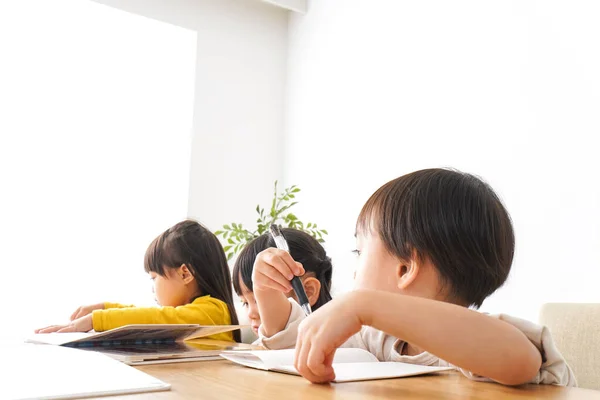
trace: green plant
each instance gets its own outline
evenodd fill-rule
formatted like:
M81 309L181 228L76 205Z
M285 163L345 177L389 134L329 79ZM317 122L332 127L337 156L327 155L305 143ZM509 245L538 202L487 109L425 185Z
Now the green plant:
M258 215L256 229L251 231L236 223L224 224L222 230L215 231L215 235L221 236L226 243L224 247L228 260L232 259L247 243L266 232L268 232L271 224L276 223L282 226L302 230L308 233L321 243L324 242L323 236L329 233L324 229L319 229L316 223L310 222L306 224L298 219L298 217L289 211L292 207L298 203L295 199L296 194L302 190L295 185L285 189L282 193L278 193L277 188L278 182L275 180L273 198L270 209L267 213L260 205L256 205L256 212Z

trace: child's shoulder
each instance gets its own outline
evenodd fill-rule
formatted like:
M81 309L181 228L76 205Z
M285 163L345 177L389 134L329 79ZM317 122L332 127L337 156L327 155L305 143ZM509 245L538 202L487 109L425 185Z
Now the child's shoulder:
M203 295L205 296L200 296L194 299L188 306L213 306L227 309L227 304L223 301L213 297L209 295Z

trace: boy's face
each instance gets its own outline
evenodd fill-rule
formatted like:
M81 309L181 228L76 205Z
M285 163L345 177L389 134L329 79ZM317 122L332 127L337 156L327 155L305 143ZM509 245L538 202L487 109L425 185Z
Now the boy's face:
M372 232L358 232L356 236L356 247L358 259L355 275L355 289L364 289L381 290L389 292L401 293L403 291L398 288L397 273L398 266L401 264L400 260L389 252L385 247L382 241L376 233Z

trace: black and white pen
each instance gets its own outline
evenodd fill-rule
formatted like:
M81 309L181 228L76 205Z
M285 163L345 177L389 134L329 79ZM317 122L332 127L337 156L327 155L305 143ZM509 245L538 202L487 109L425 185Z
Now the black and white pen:
M294 276L290 282L297 297L299 303L306 315L311 315L312 310L300 278L298 276ZM289 253L289 247L280 229L275 223L270 226L270 232L275 242L277 248L285 251Z

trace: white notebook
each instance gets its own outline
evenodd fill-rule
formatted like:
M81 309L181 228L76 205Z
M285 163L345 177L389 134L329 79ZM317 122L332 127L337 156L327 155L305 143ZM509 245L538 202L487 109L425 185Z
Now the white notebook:
M333 366L336 377L334 382L345 382L397 378L433 373L453 369L449 367L434 367L395 362L379 362L374 355L365 350L353 348L340 348L336 352L333 362ZM293 364L295 350L291 349L281 350L222 352L221 356L236 363L249 367L258 369L299 375Z
M4 400L42 400L67 399L170 390L170 385L136 369L99 353L57 346L43 346L27 344L10 346L0 346L3 364L7 369L2 380L0 397Z

